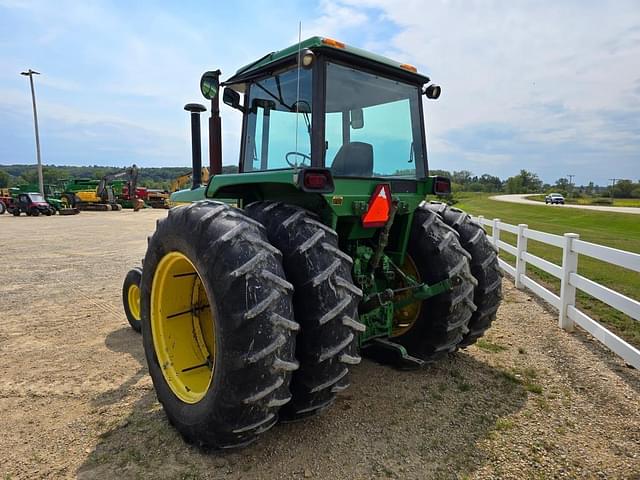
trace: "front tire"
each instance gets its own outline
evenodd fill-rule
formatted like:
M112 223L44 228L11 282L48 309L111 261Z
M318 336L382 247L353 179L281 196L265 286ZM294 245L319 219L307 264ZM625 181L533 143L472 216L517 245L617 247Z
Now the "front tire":
M142 274L142 269L137 267L130 270L127 274L124 281L122 289L122 294L124 310L128 321L132 329L140 334L141 330L140 297L140 289Z
M291 387L293 400L283 408L282 416L288 420L294 420L316 414L328 408L335 401L336 393L349 387L348 375L349 366L360 363L360 357L357 352L357 336L366 327L358 322L357 306L363 293L353 283L351 272L351 258L339 250L337 233L317 220L311 212L295 206L271 202L257 202L246 207L245 213L265 225L270 242L282 251L287 279L293 283L295 290L293 299L296 320L300 323L301 330L297 337L296 356L300 363L300 369L294 372Z
M290 400L289 385L292 372L299 367L294 358L295 342L294 332L300 328L293 320L292 287L285 279L279 251L268 243L263 227L247 217L239 210L218 202L202 201L169 210L167 218L158 222L157 229L150 239L144 263L141 285L141 309L143 342L149 370L158 398L170 421L188 442L211 448L228 448L248 445L277 422L279 408Z
M393 341L405 346L409 354L428 362L433 362L456 350L457 346L468 332L468 323L476 307L473 302L474 289L477 283L471 274L469 262L471 256L461 247L457 232L445 224L437 214L424 206L420 206L415 212L408 247L408 253L415 264L421 281L431 285L449 279L452 285L450 290L423 301L415 320L399 334L393 337Z
M6 210L6 207L4 203L0 201L0 215L4 214Z

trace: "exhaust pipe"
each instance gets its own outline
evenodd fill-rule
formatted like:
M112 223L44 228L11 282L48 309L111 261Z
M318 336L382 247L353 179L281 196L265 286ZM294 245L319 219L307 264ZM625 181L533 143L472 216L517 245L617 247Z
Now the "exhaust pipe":
M194 103L190 103L184 106L185 110L190 112L191 122L192 150L192 189L198 189L202 184L202 170L201 147L200 113L206 111L206 107L200 104Z

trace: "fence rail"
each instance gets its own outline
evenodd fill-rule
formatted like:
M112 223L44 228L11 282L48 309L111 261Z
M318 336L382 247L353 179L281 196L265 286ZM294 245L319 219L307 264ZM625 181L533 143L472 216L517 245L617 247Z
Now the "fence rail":
M515 267L499 258L499 265L504 272L513 277L517 288L527 288L540 297L559 311L559 327L571 332L577 324L635 368L640 370L640 351L607 329L576 307L576 290L580 290L640 322L640 302L591 280L577 273L579 256L583 255L640 273L640 254L620 250L580 240L578 234L566 233L562 236L530 229L526 224L513 225L504 223L499 219L486 219L482 216L472 217L482 225L492 227L491 240L495 247L516 257ZM558 265L534 255L527 250L527 239L562 249L562 264ZM528 263L559 279L561 283L559 296L525 274ZM508 243L499 238L502 231L517 235L516 246Z

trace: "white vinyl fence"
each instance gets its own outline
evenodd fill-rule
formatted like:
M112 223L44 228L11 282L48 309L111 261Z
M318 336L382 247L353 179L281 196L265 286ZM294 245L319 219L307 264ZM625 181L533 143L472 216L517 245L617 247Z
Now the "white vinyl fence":
M526 287L559 311L559 327L571 332L576 324L589 333L635 368L640 370L640 351L614 334L576 307L576 288L631 317L636 321L640 321L640 302L577 274L579 255L584 255L640 273L640 254L632 253L579 240L579 234L567 233L562 236L529 229L526 224L513 225L501 222L499 218L490 220L480 216L472 218L484 226L492 227L492 242L498 249L512 254L516 259L515 268L503 260L499 259L500 268L515 279L515 286L520 289ZM527 239L562 248L562 265L558 265L533 255L527 251ZM561 283L560 297L526 275L526 264L531 264L559 279ZM501 230L517 235L517 244L514 246L500 239Z

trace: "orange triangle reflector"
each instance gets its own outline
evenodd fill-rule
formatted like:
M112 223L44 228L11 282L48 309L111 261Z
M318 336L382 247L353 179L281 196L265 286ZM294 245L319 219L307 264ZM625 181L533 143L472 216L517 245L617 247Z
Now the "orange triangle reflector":
M367 210L362 216L362 223L364 228L377 228L382 227L388 222L391 206L391 193L389 184L378 184L370 199Z

